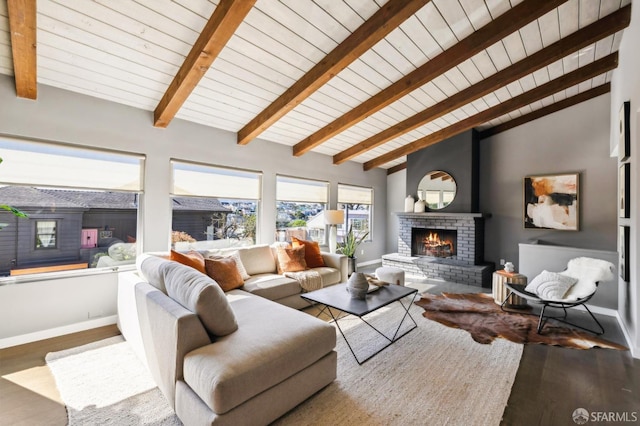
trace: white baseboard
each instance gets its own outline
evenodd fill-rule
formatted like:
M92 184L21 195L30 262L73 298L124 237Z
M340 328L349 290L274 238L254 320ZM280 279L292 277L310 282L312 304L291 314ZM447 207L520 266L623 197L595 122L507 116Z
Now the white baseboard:
M99 318L59 327L21 335L0 339L0 349L6 348L64 335L87 330L117 323L117 315L113 315L111 316Z
M616 312L616 318L625 338L627 345L631 353L632 357L640 359L640 348L631 344L632 340L628 329L627 329L618 312Z

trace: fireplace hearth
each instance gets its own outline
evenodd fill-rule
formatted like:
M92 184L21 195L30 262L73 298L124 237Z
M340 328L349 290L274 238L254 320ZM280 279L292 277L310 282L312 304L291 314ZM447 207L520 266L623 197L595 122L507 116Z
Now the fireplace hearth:
M411 256L427 256L443 258L447 258L455 256L457 243L457 230L450 230L431 228L412 228L411 233L412 243Z
M399 221L398 252L381 256L383 266L391 266L403 269L410 274L453 282L488 287L491 283L491 274L495 267L490 263L485 263L483 259L484 237L484 213L443 213L429 212L423 213L401 212L397 214Z

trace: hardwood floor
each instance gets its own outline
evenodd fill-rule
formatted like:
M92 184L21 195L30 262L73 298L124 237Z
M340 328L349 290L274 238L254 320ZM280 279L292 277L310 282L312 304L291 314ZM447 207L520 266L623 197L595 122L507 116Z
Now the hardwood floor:
M597 412L634 413L640 422L640 360L632 358L629 352L603 349L579 350L540 345L525 345L520 365L503 418L502 425L574 425L571 415L576 408L584 408L590 413ZM66 412L44 358L47 353L81 345L120 334L115 326L109 326L83 332L0 350L0 425L51 426L66 425ZM443 292L473 292L489 290L457 284L423 281L414 284L421 290L436 294ZM603 338L625 344L622 334L616 321L612 317L598 316L607 331ZM621 424L609 422L604 424Z
M65 407L61 400L52 375L44 360L47 353L70 348L111 337L120 334L116 326L113 325L99 328L0 350L0 426L54 426L67 424L67 416Z

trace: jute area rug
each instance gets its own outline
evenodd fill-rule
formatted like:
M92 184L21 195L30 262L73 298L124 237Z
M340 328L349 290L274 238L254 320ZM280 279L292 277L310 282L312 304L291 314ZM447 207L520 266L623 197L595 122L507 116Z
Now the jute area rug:
M481 345L473 341L466 332L448 327L421 317L423 310L413 304L411 311L419 326L362 365L358 366L341 335L337 334L338 378L334 382L276 421L276 425L492 425L499 424L509 396L524 346L500 339L489 345ZM91 424L112 425L169 425L178 424L166 401L154 386L148 374L126 343L116 337L98 343L48 355L47 359L69 413L70 426ZM385 342L372 330L355 317L347 317L339 321L359 357L364 357ZM377 311L366 318L384 332L393 334L403 312L398 304ZM413 323L407 322L400 333Z

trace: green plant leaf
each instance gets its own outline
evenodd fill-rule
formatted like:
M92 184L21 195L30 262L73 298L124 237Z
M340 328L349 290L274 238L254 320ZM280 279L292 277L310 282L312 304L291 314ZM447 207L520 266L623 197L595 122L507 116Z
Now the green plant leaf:
M6 205L0 205L0 208L10 212L14 214L14 215L18 217L27 218L28 216L27 214L13 207Z

